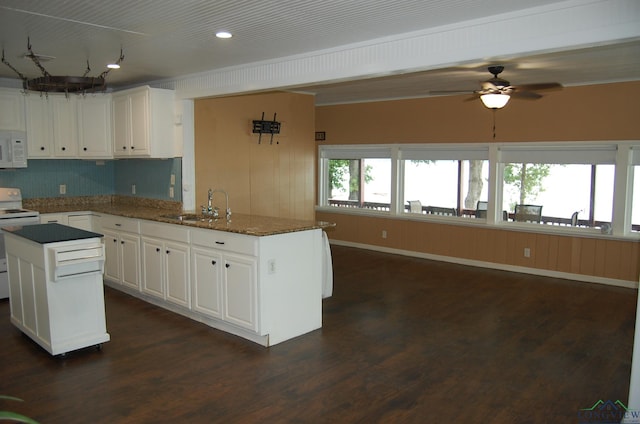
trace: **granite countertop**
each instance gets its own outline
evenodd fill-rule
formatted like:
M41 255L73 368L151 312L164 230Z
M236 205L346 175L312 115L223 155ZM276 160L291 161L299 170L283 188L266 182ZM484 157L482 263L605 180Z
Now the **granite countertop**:
M189 215L195 217L195 214L181 211L181 204L176 202L164 202L160 201L155 204L153 200L145 199L140 202L136 202L134 197L124 199L115 199L109 202L103 201L92 201L88 199L78 202L57 203L53 202L31 200L27 205L23 204L25 208L36 210L41 214L52 213L64 213L86 211L160 222L199 228L216 230L256 236L264 236L316 229L323 229L336 226L332 223L321 221L301 220L253 215L239 214L232 214L229 223L224 216L216 220L206 217L202 220L179 220L178 215Z

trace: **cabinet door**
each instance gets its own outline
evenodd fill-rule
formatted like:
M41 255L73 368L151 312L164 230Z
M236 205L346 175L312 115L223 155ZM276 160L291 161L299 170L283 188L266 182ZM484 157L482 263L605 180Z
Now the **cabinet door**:
M72 227L82 229L88 231L93 231L92 219L92 215L87 214L85 215L72 215L68 216L68 225Z
M142 238L142 269L143 273L142 282L142 290L146 293L164 299L165 296L163 280L164 262L164 254L162 241L148 238Z
M128 286L138 290L140 289L140 239L137 235L122 233L120 236L120 258L122 274L122 283Z
M79 147L78 156L88 158L108 158L113 156L112 149L111 97L108 95L99 95L97 96L89 96L79 100L78 115L78 132Z
M234 255L225 253L224 268L223 272L225 273L223 292L224 301L223 316L224 320L237 325L254 331L258 331L257 312L257 267L255 258Z
M214 318L222 318L221 309L221 292L222 288L221 283L222 270L224 263L221 254L213 250L196 248L192 248L191 252L192 260L192 306L194 310Z
M104 236L105 250L105 277L110 280L120 282L121 278L120 261L119 250L120 252L120 243L118 235L108 230L103 229L102 232Z
M28 157L32 158L51 157L53 153L53 139L52 132L53 130L51 118L51 107L49 97L41 96L29 95L26 100L27 110L27 119Z
M141 90L141 91L130 94L131 102L131 116L130 120L131 126L131 144L130 153L133 155L150 155L149 140L149 127L150 123L149 110L149 95L148 90Z
M168 301L188 307L190 306L189 264L189 247L185 244L173 242L165 242L165 271L167 291L166 296Z
M54 157L77 157L77 152L78 139L77 132L77 101L75 97L57 96L51 96L54 143Z
M113 139L113 150L114 156L128 156L131 142L130 117L130 98L126 95L116 96L114 95L112 99Z
M25 131L25 110L24 95L18 90L0 90L0 129L7 130L16 130Z

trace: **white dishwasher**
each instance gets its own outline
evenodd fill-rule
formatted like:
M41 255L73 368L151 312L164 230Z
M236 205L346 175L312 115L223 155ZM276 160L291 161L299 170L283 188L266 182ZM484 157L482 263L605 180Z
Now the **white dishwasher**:
M101 347L102 343L109 341L110 337L106 330L103 281L102 277L105 257L101 234L53 223L5 229L6 250L8 259L9 291L12 323L52 355L62 354L88 346Z

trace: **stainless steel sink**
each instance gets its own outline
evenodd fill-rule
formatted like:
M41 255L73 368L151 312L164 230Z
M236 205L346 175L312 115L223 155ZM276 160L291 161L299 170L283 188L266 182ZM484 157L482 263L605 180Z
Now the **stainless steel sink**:
M194 214L177 214L173 215L162 215L163 218L179 221L196 222L201 221L205 221L209 220L209 217L206 217L202 215Z

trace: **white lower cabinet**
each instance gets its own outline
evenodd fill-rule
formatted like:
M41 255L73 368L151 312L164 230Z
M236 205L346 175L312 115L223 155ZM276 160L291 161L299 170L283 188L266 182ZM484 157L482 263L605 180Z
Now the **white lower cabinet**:
M315 229L260 237L230 232L143 220L134 220L106 215L102 217L102 232L105 236L106 252L105 278L138 290L128 292L167 309L260 344L270 346L322 327L322 245L321 230ZM135 276L139 277L138 284L127 281ZM130 220L140 224L138 229Z
M208 249L200 247L194 247L192 254L193 308L197 311L214 318L218 318L235 325L257 332L258 328L257 293L257 259L253 257L231 253L220 250Z
M139 224L138 220L107 215L103 215L101 220L105 246L105 278L111 280L133 289L140 290L140 247Z
M193 247L191 251L192 265L192 306L193 310L213 318L222 318L222 274L221 269L224 265L221 252L199 247Z
M190 249L188 244L189 236L188 229L182 227L143 221L141 225L141 232L143 236L141 240L142 248L142 292L186 307L190 307L189 261Z
M93 214L86 212L78 213L75 212L71 213L48 213L40 215L40 223L57 223L89 231L93 231L94 227L93 220Z

